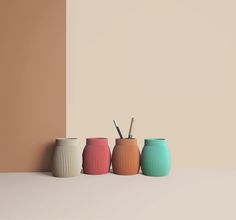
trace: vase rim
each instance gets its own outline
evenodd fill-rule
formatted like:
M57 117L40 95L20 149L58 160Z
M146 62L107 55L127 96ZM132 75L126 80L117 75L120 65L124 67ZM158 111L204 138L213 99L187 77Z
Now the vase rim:
M56 140L74 140L79 138L76 137L71 137L65 138L66 137L62 138L56 138Z
M136 138L116 138L116 140L136 140Z
M145 142L146 140L149 141L165 141L167 139L163 138L145 138Z

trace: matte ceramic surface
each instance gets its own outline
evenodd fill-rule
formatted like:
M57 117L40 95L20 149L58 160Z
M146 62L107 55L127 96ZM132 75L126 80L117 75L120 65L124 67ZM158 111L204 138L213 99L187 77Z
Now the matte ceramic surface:
M97 175L100 174L105 174L109 172L110 171L111 157L111 153L108 145L108 141L107 138L88 138L86 141L86 145L83 152L83 172L87 174Z
M145 144L142 151L141 158L141 168L144 175L153 176L166 176L169 174L171 165L171 161L170 154L167 142L165 139L155 138L151 139L145 139Z
M137 145L137 140L135 139L116 139L116 144L113 150L112 157L112 165L113 171L115 174L124 175L133 175L139 173L140 165L140 153L139 149Z
M81 163L80 165L81 159L80 160L81 154L79 150L78 139L76 138L59 138L61 139L56 139L56 146L54 150L52 161L52 171L54 176L59 177L70 177L79 175L81 171Z

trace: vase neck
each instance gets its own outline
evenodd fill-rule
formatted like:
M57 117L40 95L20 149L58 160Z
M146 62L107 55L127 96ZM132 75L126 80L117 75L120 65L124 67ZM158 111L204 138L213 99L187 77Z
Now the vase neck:
M133 138L125 138L121 139L116 139L116 145L122 144L121 145L125 144L126 146L126 144L129 145L135 145L133 144L137 145L137 139Z
M72 145L70 144L74 145L72 144L78 144L79 142L78 138L57 138L56 141L56 145Z
M86 145L108 145L108 139L106 138L87 138L86 141Z
M145 139L145 145L154 145L162 143L166 143L166 139L162 138L147 138L149 139Z

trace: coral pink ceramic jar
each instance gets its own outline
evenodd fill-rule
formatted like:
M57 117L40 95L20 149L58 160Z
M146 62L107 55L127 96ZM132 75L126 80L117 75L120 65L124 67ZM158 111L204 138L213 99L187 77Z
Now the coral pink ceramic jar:
M108 139L106 138L87 138L86 141L86 145L83 151L83 172L86 174L96 175L101 174L105 174L109 172L110 170L111 158L111 154L110 149L108 143Z

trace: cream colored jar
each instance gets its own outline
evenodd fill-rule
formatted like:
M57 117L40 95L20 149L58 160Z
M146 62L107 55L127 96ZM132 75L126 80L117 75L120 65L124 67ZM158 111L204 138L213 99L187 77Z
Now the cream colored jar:
M81 171L81 154L79 148L79 143L77 138L59 138L57 139L56 140L56 144L53 155L52 162L52 172L54 176L59 177L71 177L79 175Z

